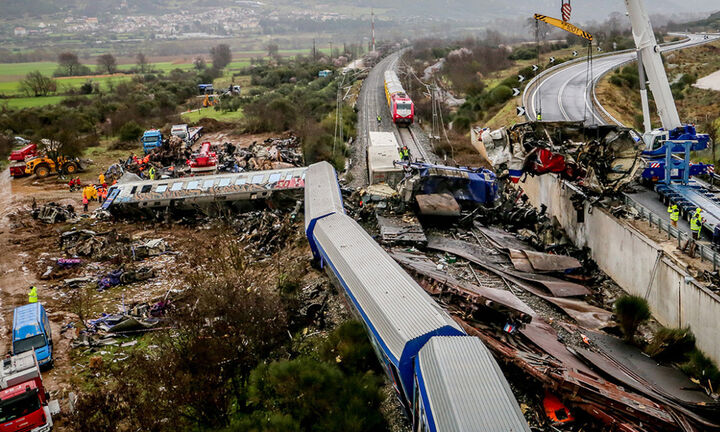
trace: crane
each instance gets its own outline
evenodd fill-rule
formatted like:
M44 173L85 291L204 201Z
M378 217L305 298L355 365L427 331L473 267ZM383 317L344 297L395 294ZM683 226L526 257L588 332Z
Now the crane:
M668 153L687 153L686 149L695 151L707 148L709 136L705 134L697 134L694 125L683 124L680 119L662 61L660 53L660 48L656 41L652 25L642 0L625 0L626 7L631 24L634 40L638 51L642 101L645 130L643 136L643 140L646 146L645 155L659 157ZM650 124L647 91L644 87L647 79L655 100L658 114L662 124L662 129L650 130Z

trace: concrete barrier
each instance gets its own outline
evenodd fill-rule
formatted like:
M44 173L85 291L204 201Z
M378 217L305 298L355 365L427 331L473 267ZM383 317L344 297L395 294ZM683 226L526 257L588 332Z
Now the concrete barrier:
M662 252L662 246L645 235L624 220L615 218L604 209L593 207L586 203L580 211L575 210L570 198L575 193L568 184L553 175L545 175L537 177L529 177L521 185L535 207L545 204L549 216L557 219L568 235L578 247L587 247L591 249L593 258L601 269L609 276L626 292L647 298L655 318L663 325L669 327L690 327L695 335L698 347L708 355L716 364L720 363L720 297L695 281L677 260Z

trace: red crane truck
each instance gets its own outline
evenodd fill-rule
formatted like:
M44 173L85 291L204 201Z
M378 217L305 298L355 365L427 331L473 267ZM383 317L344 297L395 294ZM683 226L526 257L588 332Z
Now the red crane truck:
M53 424L52 420L49 396L44 387L40 369L33 350L3 359L0 363L0 432L46 432L52 430Z

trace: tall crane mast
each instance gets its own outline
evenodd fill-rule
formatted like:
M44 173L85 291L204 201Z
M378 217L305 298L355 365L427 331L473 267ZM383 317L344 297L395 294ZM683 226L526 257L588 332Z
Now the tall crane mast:
M645 130L642 138L645 144L645 155L652 158L664 157L665 182L670 182L672 172L682 172L682 182L686 184L689 180L690 166L690 152L706 149L709 142L709 136L705 134L698 134L694 125L684 124L680 121L679 116L660 54L661 50L656 41L651 22L644 6L643 0L624 0L631 23L634 41L637 47ZM645 86L645 78L643 74L647 76L655 101L658 113L662 123L662 129L650 130L649 111ZM679 154L683 154L682 159L675 156Z
M651 22L643 4L642 0L625 0L626 6L631 23L634 40L648 81L656 103L658 113L663 127L667 130L673 130L682 126L660 54L660 48L656 41Z

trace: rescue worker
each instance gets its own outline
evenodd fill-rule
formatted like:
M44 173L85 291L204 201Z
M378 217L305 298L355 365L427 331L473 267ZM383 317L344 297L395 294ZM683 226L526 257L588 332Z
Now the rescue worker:
M377 118L377 123L380 124L381 122L381 117L378 113Z
M98 176L99 184L105 184L105 175L102 173Z
M678 206L675 204L670 204L667 210L669 214L670 212L670 217L671 223L673 227L677 227L680 213Z
M399 155L403 161L408 161L410 158L409 150L407 146L403 146L399 151Z
M155 180L155 174L156 172L154 167L152 166L151 166L148 172L148 173L150 180Z
M31 303L37 303L38 300L37 289L34 285L30 287L28 298L28 302Z
M89 200L85 193L84 192L83 195L82 201L83 205L83 210L86 214L88 211Z
M542 121L542 115L539 111L537 114L537 121Z
M716 225L714 228L713 233L713 249L716 251L720 250L720 225Z
M695 239L699 241L701 233L703 220L702 215L702 210L697 207L695 212L691 219L691 230Z

